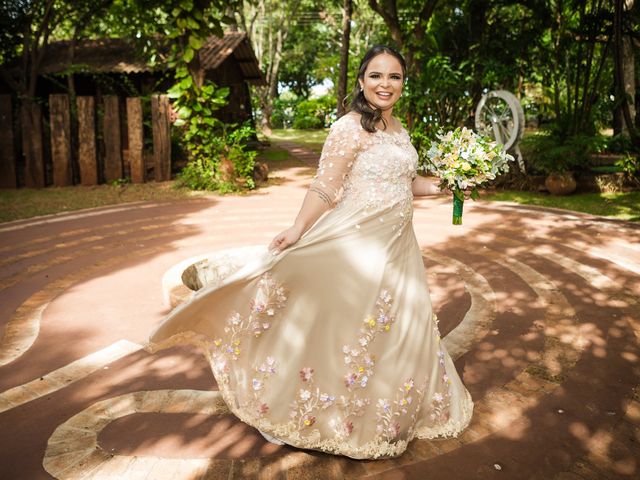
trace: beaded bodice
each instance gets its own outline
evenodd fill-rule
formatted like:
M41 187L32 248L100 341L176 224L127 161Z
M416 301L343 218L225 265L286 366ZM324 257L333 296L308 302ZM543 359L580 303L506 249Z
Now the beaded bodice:
M399 132L387 132L379 130L374 133L368 132L362 128L358 115L348 114L335 122L325 143L321 156L318 171L314 179L313 186L324 191L330 198L342 208L349 206L354 208L379 209L412 199L411 183L416 174L418 155L411 143L409 135L404 129Z

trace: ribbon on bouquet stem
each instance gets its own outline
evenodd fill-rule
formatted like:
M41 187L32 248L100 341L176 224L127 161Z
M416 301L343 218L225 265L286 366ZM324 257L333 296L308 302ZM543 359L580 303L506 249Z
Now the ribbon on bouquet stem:
M460 190L453 190L453 213L452 224L457 225L462 225L462 219L464 200L464 193Z

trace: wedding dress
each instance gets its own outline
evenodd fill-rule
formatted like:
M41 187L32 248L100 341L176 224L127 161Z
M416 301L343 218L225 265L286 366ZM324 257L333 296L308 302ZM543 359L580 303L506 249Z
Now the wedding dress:
M406 131L369 133L361 127L358 115L349 113L334 123L323 148L318 170L310 188L337 204L296 243L275 256L266 251L220 280L203 286L188 302L177 307L155 328L146 347L149 352L186 342L200 346L208 359L220 391L231 412L246 423L293 446L361 458L393 457L402 454L411 439L456 436L470 423L474 404L441 340L436 317L433 313L420 250L412 226L412 179L416 176L417 154Z

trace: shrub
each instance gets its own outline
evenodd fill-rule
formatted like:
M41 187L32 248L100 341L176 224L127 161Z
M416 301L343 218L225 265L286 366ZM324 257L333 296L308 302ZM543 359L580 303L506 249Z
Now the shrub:
M312 99L299 101L295 107L294 112L293 128L300 129L317 129L329 126L333 119L333 116L337 105L335 97L328 95Z
M635 148L631 139L628 135L618 134L608 138L607 143L607 150L611 153L626 153L633 152Z
M219 135L209 140L208 155L198 155L192 158L183 170L178 174L176 186L180 187L184 186L196 190L210 190L225 193L241 190L245 188L252 189L256 187L252 176L257 152L246 149L246 140L254 136L254 130L247 125L231 131L222 128Z
M624 157L616 161L615 166L619 168L624 174L627 179L631 180L637 178L640 174L640 157L631 155L627 153Z
M532 173L539 173L548 174L554 172L564 172L588 165L590 154L602 151L605 145L604 137L579 134L566 137L562 137L551 131L541 131L523 138L520 147L524 158L528 165L528 170Z
M273 102L273 109L271 119L272 128L291 128L294 121L294 115L298 99L294 98L276 98Z

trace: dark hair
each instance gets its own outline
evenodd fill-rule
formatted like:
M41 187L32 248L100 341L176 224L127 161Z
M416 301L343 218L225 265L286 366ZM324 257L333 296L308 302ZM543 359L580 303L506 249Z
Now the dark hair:
M370 61L375 57L384 53L394 56L400 63L402 68L403 78L406 78L406 63L402 55L392 47L381 45L377 45L370 48L366 53L362 59L358 71L355 86L351 94L353 97L346 112L353 111L361 114L361 124L364 129L372 133L376 131L375 124L381 120L386 130L387 125L382 115L382 110L377 108L372 108L366 99L364 93L359 84L359 80L364 78L365 71ZM342 103L346 102L346 97Z

